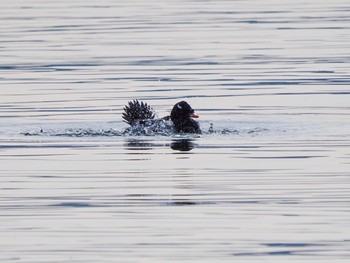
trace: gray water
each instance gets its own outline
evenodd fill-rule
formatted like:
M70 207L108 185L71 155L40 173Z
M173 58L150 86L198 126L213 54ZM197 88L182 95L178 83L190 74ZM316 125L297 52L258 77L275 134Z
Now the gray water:
M348 0L227 1L191 0L46 1L42 0L1 1L0 8L0 262L350 262L350 4ZM122 134L127 125L121 119L122 107L131 99L139 99L151 104L160 117L167 115L175 103L181 100L187 100L200 116L199 121L204 132L200 135Z

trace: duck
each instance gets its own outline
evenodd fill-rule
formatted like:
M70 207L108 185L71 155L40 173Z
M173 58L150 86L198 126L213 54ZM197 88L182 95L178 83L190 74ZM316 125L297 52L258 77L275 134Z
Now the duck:
M139 127L151 127L158 130L170 125L172 130L176 133L187 133L198 134L202 133L199 123L195 119L200 117L197 115L192 107L185 101L181 101L175 104L172 109L170 115L162 118L155 118L156 114L152 107L146 103L138 100L134 100L129 102L123 109L122 117L124 121L132 127L138 126ZM169 125L164 125L164 123L170 123Z

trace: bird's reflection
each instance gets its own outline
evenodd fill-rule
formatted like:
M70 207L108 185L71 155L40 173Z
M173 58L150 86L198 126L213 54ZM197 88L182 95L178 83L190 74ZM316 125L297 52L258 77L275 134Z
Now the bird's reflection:
M194 148L194 144L192 140L190 139L177 139L179 140L175 140L170 144L171 149L181 151L190 151Z
M163 146L169 146L169 143L163 143L144 140L129 140L125 142L125 147L127 150L138 151L149 151L155 148ZM170 149L183 152L187 151L191 151L195 146L193 139L174 139L170 144Z
M127 150L137 150L135 151L144 150L150 150L156 145L150 141L140 140L128 140L125 145Z

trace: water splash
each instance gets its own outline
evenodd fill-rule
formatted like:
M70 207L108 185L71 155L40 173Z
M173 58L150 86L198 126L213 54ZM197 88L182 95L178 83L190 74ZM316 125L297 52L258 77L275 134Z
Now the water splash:
M63 130L51 130L53 129L45 130L41 128L38 130L25 131L21 133L21 134L25 136L51 136L82 137L88 137L109 136L121 136L124 134L123 133L119 131L112 128L105 130L107 129L100 129L96 130L89 128L85 129L81 128L76 129L72 128L68 128Z
M215 129L213 123L210 123L210 126L207 131L202 132L205 134L228 135L245 135L256 136L264 134L270 131L269 129L265 128L257 127L253 128L237 129L225 128L219 129Z
M175 134L174 128L172 122L169 120L163 119L159 119L155 121L153 120L145 120L141 123L138 123L127 128L123 131L123 135L138 136L140 135L145 136L156 136L154 135L170 136Z
M163 121L151 124L152 125L145 125L139 124L131 126L121 130L118 130L114 128L102 128L98 129L86 128L77 128L55 129L46 129L40 128L21 132L21 135L28 136L47 136L70 137L98 137L129 136L166 136L168 137L176 135L173 127L169 121ZM226 135L249 136L259 136L270 132L269 129L257 127L253 128L236 129L228 128L219 128L215 129L213 123L210 123L210 127L206 129L203 127L202 135Z

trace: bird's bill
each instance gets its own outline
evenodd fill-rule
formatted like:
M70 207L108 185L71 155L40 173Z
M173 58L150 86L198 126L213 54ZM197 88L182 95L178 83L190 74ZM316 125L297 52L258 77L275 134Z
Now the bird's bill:
M199 118L199 115L195 114L196 113L191 113L190 116L192 118Z

